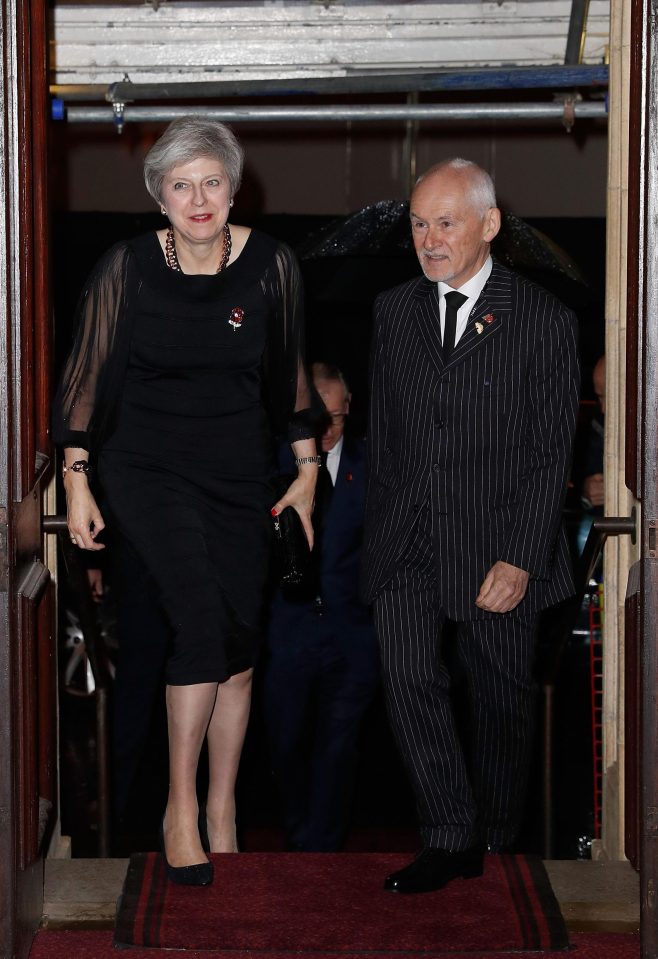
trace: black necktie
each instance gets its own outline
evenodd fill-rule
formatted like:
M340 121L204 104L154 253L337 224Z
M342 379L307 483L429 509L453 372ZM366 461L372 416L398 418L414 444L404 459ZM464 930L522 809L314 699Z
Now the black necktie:
M456 291L452 291L445 294L446 309L445 314L444 332L442 352L444 365L449 361L449 360L455 345L457 314L459 309L468 298L467 296Z

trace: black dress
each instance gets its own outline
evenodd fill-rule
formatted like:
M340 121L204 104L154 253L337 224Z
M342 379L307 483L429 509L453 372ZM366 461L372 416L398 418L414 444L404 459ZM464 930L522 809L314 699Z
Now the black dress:
M270 508L275 499L271 484L274 467L273 438L287 402L290 440L313 436L308 385L301 360L300 292L296 263L288 250L266 235L252 231L240 256L219 275L188 275L168 269L156 233L149 233L111 251L83 298L81 331L59 393L60 439L66 445L97 446L98 473L109 510L108 518L135 547L153 578L173 633L173 653L167 662L167 683L178 685L221 681L254 665L269 560ZM93 417L100 395L113 413ZM107 343L100 374L92 357ZM91 322L102 328L93 332L95 346L90 350ZM80 431L80 409L90 422ZM288 395L272 401L272 388ZM291 337L295 342L296 358L291 356ZM120 290L121 309L113 302ZM280 363L289 367L283 378Z

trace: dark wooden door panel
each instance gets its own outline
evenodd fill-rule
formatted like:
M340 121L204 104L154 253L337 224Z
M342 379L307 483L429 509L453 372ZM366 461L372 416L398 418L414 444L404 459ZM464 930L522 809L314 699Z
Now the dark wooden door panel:
M46 0L0 0L0 91L5 117L0 127L0 190L4 201L0 222L0 955L5 959L27 959L34 930L40 921L43 892L43 849L48 833L48 811L55 812L56 713L53 591L44 561L41 518L44 489L51 476L49 430L51 308L49 298L47 197L46 192L47 85Z
M633 465L631 461L627 483L640 497L642 524L640 569L639 654L640 694L639 698L640 754L639 770L627 767L627 776L634 777L639 796L637 820L627 826L637 834L640 864L641 959L654 959L658 954L658 898L656 894L656 878L658 874L658 725L656 717L656 695L658 688L658 646L656 628L658 617L658 275L656 268L658 261L658 8L656 0L631 0L631 48L629 194L629 294L627 323L632 347L629 358L631 382L635 378L637 385L634 421L628 424L627 443L637 451L635 474L639 474L639 482L633 483Z
M624 647L625 651L624 699L625 707L624 725L625 783L625 853L635 869L639 869L640 855L640 799L639 788L641 761L641 651L640 647L641 607L640 599L641 593L640 562L632 567L630 572L625 607Z

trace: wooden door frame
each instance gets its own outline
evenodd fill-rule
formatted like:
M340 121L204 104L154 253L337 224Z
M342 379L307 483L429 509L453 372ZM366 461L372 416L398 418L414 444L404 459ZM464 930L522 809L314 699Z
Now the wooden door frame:
M629 198L628 261L627 436L626 481L642 503L640 570L640 750L639 816L641 948L642 959L658 959L658 736L658 633L655 626L658 621L658 0L631 0L631 65L629 91Z
M41 515L44 486L50 473L50 447L48 422L51 313L49 295L46 179L47 55L46 0L0 0L0 97L3 118L0 124L0 194L4 198L0 224L0 953L8 959L25 959L41 915L43 888L44 809L56 809L54 655L52 589L43 559Z

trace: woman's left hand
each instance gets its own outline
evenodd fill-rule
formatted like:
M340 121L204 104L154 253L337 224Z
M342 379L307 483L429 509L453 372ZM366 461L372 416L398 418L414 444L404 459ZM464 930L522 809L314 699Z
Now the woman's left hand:
M273 506L271 511L273 515L277 515L290 506L296 510L300 518L309 545L309 549L313 549L314 535L311 517L313 509L315 490L319 468L313 464L300 470L297 477L289 487L283 497Z

